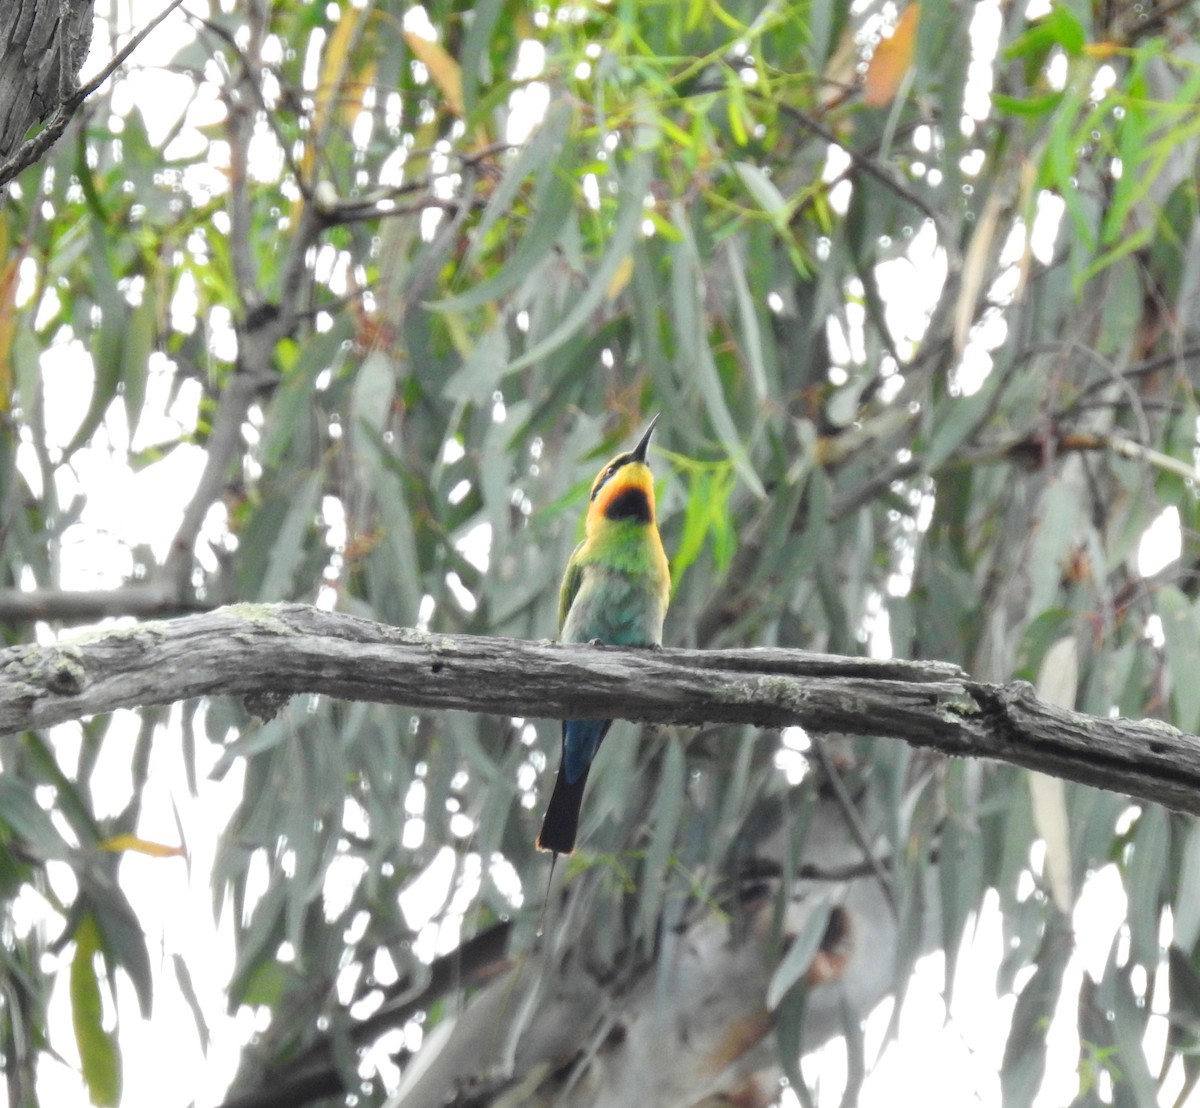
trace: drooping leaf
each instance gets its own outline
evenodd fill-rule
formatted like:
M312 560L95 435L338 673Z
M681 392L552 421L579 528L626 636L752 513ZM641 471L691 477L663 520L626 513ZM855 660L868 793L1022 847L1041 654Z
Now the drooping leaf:
M1061 779L1031 772L1029 780L1035 826L1045 845L1045 872L1055 904L1065 915L1071 911L1074 901L1071 873L1070 819L1065 784ZM1053 644L1045 653L1037 685L1038 692L1047 702L1069 709L1074 709L1078 682L1078 659L1075 636L1065 636Z
M449 54L441 43L427 39L413 31L405 30L404 40L414 54L427 68L432 79L444 97L447 106L455 115L462 116L464 111L462 72L458 64Z
M186 855L185 847L165 844L143 839L131 834L123 833L105 839L97 844L99 849L114 852L135 852L157 858L182 857Z
M32 790L24 783L10 775L0 774L0 824L5 825L23 838L31 849L45 859L65 859L68 854L68 848L48 813L37 801Z
M881 107L890 103L895 96L912 64L921 6L918 0L910 0L895 25L890 36L882 40L877 46L866 71L863 97L866 104L872 107Z
M788 993L807 973L825 935L833 905L834 889L817 889L805 898L805 913L802 925L792 939L783 957L772 974L766 993L766 1003L769 1010L778 1007Z
M1129 898L1129 923L1132 958L1146 966L1156 965L1160 952L1159 944L1161 908L1160 893L1168 865L1171 834L1171 824L1165 810L1156 805L1148 805L1141 813L1131 842L1132 850L1127 875L1127 886Z
M96 965L96 957L101 949L99 935L94 919L88 914L84 914L75 931L75 950L70 967L70 988L72 1019L83 1075L93 1104L100 1108L115 1108L121 1098L121 1055L115 1031L105 1027L99 977Z
M1049 921L1037 959L1035 972L1018 996L1005 1049L1000 1076L1005 1104L1021 1108L1032 1104L1040 1089L1045 1070L1047 1050L1047 1028L1055 1010L1066 966L1072 951L1071 933L1065 917L1055 916Z

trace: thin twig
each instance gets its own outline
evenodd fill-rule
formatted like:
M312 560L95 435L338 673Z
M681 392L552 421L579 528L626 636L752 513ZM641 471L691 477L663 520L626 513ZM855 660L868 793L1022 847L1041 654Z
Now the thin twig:
M334 206L323 206L320 213L324 223L330 226L341 226L356 223L418 214L431 209L437 209L456 216L464 209L482 206L483 201L475 198L461 199L426 196L413 202L380 208L371 201L351 202Z
M1191 345L1129 365L1121 372L1124 378L1145 376L1171 366L1178 366L1181 372L1189 362L1200 360L1200 345ZM1104 380L1091 381L1082 390L1074 403L1079 404L1082 400L1111 382ZM1031 344L1024 353L1036 353L1047 347L1054 347L1054 343Z
M336 1096L346 1091L344 1076L335 1059L335 1044L339 1035L344 1035L354 1047L363 1048L392 1028L401 1027L417 1012L425 1009L452 991L473 986L494 975L504 960L512 922L506 921L496 924L465 942L458 948L435 959L428 967L422 986L415 988L408 977L388 989L382 1007L364 1019L324 1032L297 1057L290 1062L286 1074L275 1074L264 1080L255 1088L236 1093L223 1103L222 1108L287 1108L324 1097Z
M845 152L857 169L874 179L915 207L936 225L940 236L946 232L944 217L922 197L872 159L848 146L825 126L800 109L788 104L778 104L779 110L832 145L836 145Z
M898 917L898 907L892 878L877 855L858 810L843 781L839 771L821 741L813 739L810 746L833 793L834 798L853 837L863 853L863 858L878 881L893 917Z
M416 270L405 292L400 326L405 327L416 306L422 303L454 246L472 209L478 168L475 163L465 163L461 173L461 187L458 208L451 218L442 222L438 228L424 255L419 259Z
M297 187L306 201L311 200L310 190L293 155L292 144L284 133L279 123L279 112L266 102L261 81L252 81L248 83L266 122L274 134L285 162L295 181ZM225 28L214 22L190 12L185 12L186 17L202 29L220 40L238 59L244 70L249 71L249 64L234 35ZM263 68L269 69L281 88L289 90L289 95L295 96L295 92L287 83L281 70L276 66L268 66L260 60L258 64Z
M212 605L199 603L189 598L170 580L133 581L113 589L79 590L0 588L0 627L40 620L61 623L89 623L112 617L158 618L210 609Z

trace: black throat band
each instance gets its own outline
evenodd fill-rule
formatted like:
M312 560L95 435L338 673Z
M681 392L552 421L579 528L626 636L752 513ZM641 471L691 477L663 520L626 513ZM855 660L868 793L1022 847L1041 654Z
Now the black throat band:
M642 523L649 523L651 519L650 505L645 491L637 487L629 487L620 492L605 506L604 515L608 520L631 520Z

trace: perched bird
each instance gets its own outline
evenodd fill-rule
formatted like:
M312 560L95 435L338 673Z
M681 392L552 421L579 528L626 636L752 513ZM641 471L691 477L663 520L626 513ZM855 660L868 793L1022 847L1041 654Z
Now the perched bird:
M657 419L655 415L632 451L618 455L605 465L594 481L587 512L585 537L568 561L560 592L559 617L561 642L592 642L624 646L660 646L670 587L669 568L656 523L653 477L645 456ZM537 842L538 849L569 855L574 849L582 797L592 761L612 722L608 719L565 720L562 725L562 756L558 774Z

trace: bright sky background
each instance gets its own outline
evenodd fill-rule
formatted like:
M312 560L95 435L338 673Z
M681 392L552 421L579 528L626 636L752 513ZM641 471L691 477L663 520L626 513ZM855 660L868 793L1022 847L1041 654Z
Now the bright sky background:
M132 987L118 979L127 1106L219 1102L246 1040L261 1024L249 1009L227 1016L222 988L233 970L231 919L213 921L210 876L216 839L241 795L243 764L236 760L220 781L209 776L222 752L198 735L199 797L191 797L172 738L178 734L177 722L155 745L139 836L163 843L177 843L182 829L188 860L127 856L121 878L149 938L156 974L154 1019L141 1021ZM864 1108L894 1108L897 1089L920 1089L923 1108L999 1104L999 1066L1014 999L995 997L996 972L1003 954L997 897L990 893L960 959L954 1006L948 1018L942 998L943 956L923 958L905 1002L899 1041L890 1044L869 1078L861 1102ZM118 402L92 445L81 450L58 491L61 501L84 488L89 506L64 538L62 586L71 589L116 588L132 571L128 547L143 543L163 559L204 461L202 448L181 445L167 460L133 473L122 461L130 439ZM1050 1072L1038 1104L1045 1108L1070 1101L1077 1091L1074 999L1084 970L1099 976L1125 912L1124 894L1114 865L1093 874L1080 894L1073 917L1080 946L1068 969L1062 1011L1050 1029ZM903 254L879 267L878 276L894 334L917 344L945 276L945 261L928 226L916 230ZM115 106L142 110L152 138L165 133L184 109L190 82L156 69L192 32L174 15L134 55L141 69L129 76ZM65 445L88 407L92 375L88 351L79 341L61 344L43 358L48 439ZM132 448L172 439L195 426L200 387L188 382L168 405L171 366L155 354L146 405ZM428 956L457 944L459 918L440 929L428 916L441 903L453 868L446 853L409 892L405 908ZM113 723L96 776L101 817L119 812L131 790L128 756L138 729L137 714L123 711ZM974 7L976 54L966 104L969 116L981 121L989 113L990 63L1001 16L998 0L984 0ZM1005 340L999 311L974 329L957 381L964 394L979 388L991 368L990 352ZM1152 574L1181 555L1179 513L1169 507L1148 531L1139 555L1139 570ZM44 970L61 973L51 1009L52 1041L73 1062L66 969L73 950L46 956ZM839 1104L845 1049L836 1041L805 1061L810 1082L821 1078L820 1104ZM80 1080L70 1068L47 1060L41 1073L44 1104L76 1104L86 1100ZM186 962L213 1038L207 1058L200 1049L193 1018L175 982L174 956ZM1032 253L1044 261L1052 250L1063 206L1047 197L1030 232ZM161 9L161 2L101 0L96 17L102 21L115 5L120 30L141 26ZM78 761L81 729L71 723L53 729L53 743L68 774ZM997 281L998 297L1015 294L1024 241L1012 241L1003 255L1009 271ZM867 1022L868 1067L875 1057L892 1008L888 1001ZM17 927L34 926L48 908L28 889L17 907ZM831 325L831 345L850 354L866 321L851 309L848 335ZM99 23L88 71L102 66L113 45L106 25ZM872 654L891 653L885 612L869 627ZM545 109L546 89L534 83L525 92L529 128ZM49 864L54 890L70 900L74 880L66 865ZM196 190L222 191L225 178L216 170L191 182ZM220 115L214 102L192 107L197 126ZM220 543L224 520L217 510L206 527L206 539ZM17 461L36 484L37 467L26 442ZM520 56L527 77L541 72L537 48ZM195 315L185 293L172 307L179 322ZM843 168L843 154L833 151L826 171L831 179ZM1149 1052L1160 1057L1166 1020ZM461 911L472 892L468 884L457 893ZM169 1092L163 1083L163 1061L170 1059ZM216 319L217 341L231 321ZM420 1033L409 1028L409 1047L416 1047ZM337 900L336 873L326 893ZM1163 1012L1169 998L1158 996L1154 1006ZM42 641L54 638L51 629L40 627ZM802 773L799 759L783 768ZM192 141L186 128L176 142ZM784 1104L800 1103L787 1091Z

